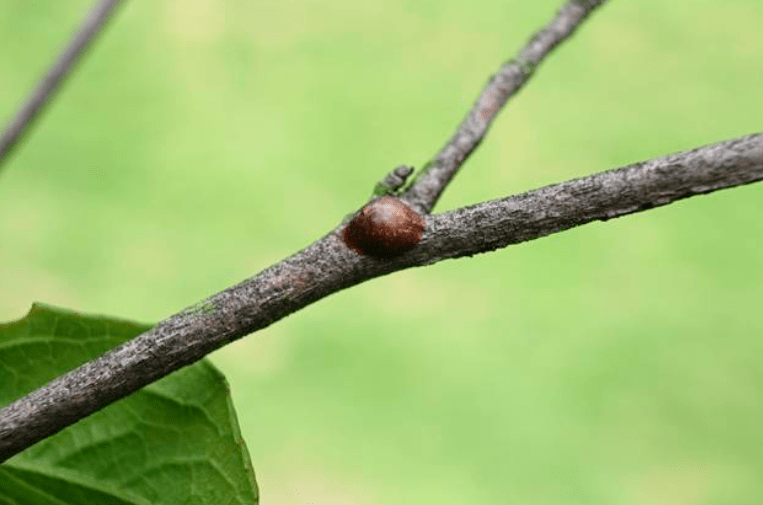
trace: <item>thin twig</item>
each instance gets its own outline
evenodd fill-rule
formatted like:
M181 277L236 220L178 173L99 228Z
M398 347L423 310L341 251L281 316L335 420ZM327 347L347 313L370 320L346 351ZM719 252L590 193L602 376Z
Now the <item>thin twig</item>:
M411 185L402 195L403 199L423 214L430 213L445 188L455 175L463 163L484 138L491 123L510 97L516 94L530 78L543 59L558 45L571 36L595 9L603 4L607 0L571 0L561 8L556 17L543 29L535 34L515 58L505 63L486 85L475 103L452 137L433 159L424 166Z
M79 31L71 41L67 48L63 51L22 107L7 128L0 139L0 170L11 153L31 127L44 109L50 102L76 64L113 14L117 7L125 0L101 0L88 13Z
M515 196L480 204L443 214L427 216L423 241L406 253L392 260L378 260L356 254L345 246L341 238L341 226L303 250L255 276L169 318L140 336L36 390L0 411L0 462L43 439L150 383L198 360L217 348L262 328L328 295L378 276L407 268L431 264L445 259L491 251L511 244L534 239L596 220L605 220L663 205L696 195L763 180L763 133L759 133L546 187Z

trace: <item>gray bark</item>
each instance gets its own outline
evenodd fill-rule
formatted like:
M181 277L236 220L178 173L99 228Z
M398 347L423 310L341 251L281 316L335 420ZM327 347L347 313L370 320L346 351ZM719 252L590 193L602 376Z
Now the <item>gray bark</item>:
M688 197L763 180L763 132L705 147L671 155L442 214L427 216L422 241L409 251L393 259L381 260L359 255L347 248L341 238L342 224L303 250L253 277L167 319L148 332L57 379L0 411L0 462L86 416L178 369L193 363L219 347L264 327L328 295L373 278L407 268L435 263L444 259L473 255L551 234L596 220L605 220L663 205Z
M24 449L150 383L200 359L213 350L264 327L328 295L373 278L407 268L432 264L445 259L474 255L543 236L597 220L605 220L667 204L682 199L763 179L763 132L617 169L438 215L427 215L463 162L483 138L498 110L527 80L536 66L552 49L571 34L603 0L570 0L553 21L533 38L515 59L505 65L490 81L453 137L401 196L426 217L422 241L405 253L392 259L376 259L355 253L342 242L342 224L308 247L255 276L169 318L134 339L38 389L0 411L0 463ZM405 179L400 172L401 181L385 179L386 187L394 188Z
M519 91L530 78L538 66L549 53L562 42L569 38L594 10L604 4L606 0L571 0L563 6L552 21L544 28L533 36L516 57L503 65L497 73L490 78L477 100L451 138L445 145L415 178L413 183L400 197L423 215L431 212L442 193L461 167L464 162L484 138L492 122L507 101Z

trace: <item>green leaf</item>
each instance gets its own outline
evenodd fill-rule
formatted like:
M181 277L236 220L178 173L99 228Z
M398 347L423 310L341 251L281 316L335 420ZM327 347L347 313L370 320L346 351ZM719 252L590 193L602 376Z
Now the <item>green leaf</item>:
M211 363L202 360L148 386L26 450L0 466L0 504L27 505L156 504L253 504L258 502L258 492L249 456L241 436L225 378ZM104 317L85 316L35 303L27 316L18 321L0 325L0 406L4 406L54 378L147 330L150 326Z

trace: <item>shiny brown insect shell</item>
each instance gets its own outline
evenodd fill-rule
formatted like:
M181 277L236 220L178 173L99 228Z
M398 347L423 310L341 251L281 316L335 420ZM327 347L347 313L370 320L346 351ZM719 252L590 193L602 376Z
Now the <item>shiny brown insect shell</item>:
M343 234L344 241L347 246L360 254L380 258L389 258L394 257L408 250L420 241L424 227L424 219L406 204L396 197L388 196L382 196L370 202L360 210L344 229Z

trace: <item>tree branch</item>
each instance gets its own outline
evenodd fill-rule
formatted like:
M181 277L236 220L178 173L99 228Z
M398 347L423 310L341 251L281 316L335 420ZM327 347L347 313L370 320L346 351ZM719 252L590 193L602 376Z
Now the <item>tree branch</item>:
M0 411L0 463L24 449L150 383L200 359L213 350L264 327L332 293L382 275L407 268L431 264L441 260L485 252L571 228L595 220L605 220L696 195L763 179L763 135L761 133L669 156L438 215L427 216L423 239L411 250L389 261L359 255L347 248L341 238L342 224L303 250L255 276L169 318L134 339L38 389ZM508 63L492 78L458 131L404 194L404 198L426 215L464 160L480 142L499 108L526 82L535 66L605 0L573 0L566 4L552 23L533 38L514 61ZM32 107L29 122L49 96L43 91L37 108ZM52 80L53 91L71 64L60 64L62 75ZM101 2L101 6L119 3L114 0ZM0 150L0 163L8 150Z
M596 220L605 220L667 204L687 197L763 180L763 132L713 145L671 155L438 215L427 216L422 241L409 251L391 260L379 260L357 254L346 247L341 238L341 225L305 249L253 277L171 317L140 336L36 390L0 411L0 462L119 399L180 368L191 364L217 348L266 326L330 294L373 278L410 267L432 264L445 259L473 255L551 234Z
M0 170L13 149L28 131L61 86L76 64L116 10L123 0L101 0L88 13L79 31L74 37L67 48L63 51L22 107L7 128L0 139Z
M517 93L529 79L542 61L554 48L573 34L576 30L596 8L604 4L606 0L570 0L546 27L534 35L516 57L503 65L497 74L491 77L473 106L452 137L433 159L426 164L416 176L413 183L402 195L402 199L423 214L430 213L442 193L464 162L484 138L491 123L508 99Z

